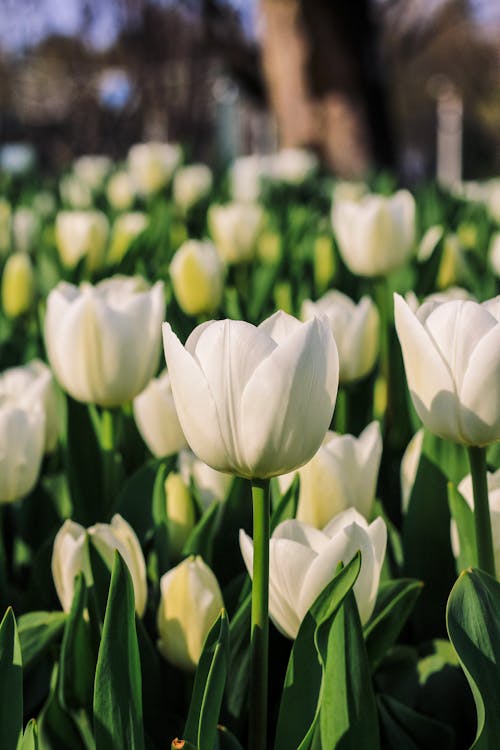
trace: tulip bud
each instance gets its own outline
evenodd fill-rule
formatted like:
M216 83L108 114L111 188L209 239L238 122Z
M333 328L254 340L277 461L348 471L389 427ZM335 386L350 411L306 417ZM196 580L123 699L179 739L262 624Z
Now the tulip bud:
M182 450L179 455L179 469L184 482L188 487L193 480L197 493L197 497L204 509L208 508L214 501L223 502L227 497L230 488L233 482L233 476L229 474L216 471L199 459L190 450Z
M208 220L211 234L218 252L222 259L229 264L243 263L252 260L256 251L258 237L260 233L264 216L263 209L257 204L229 203L225 205L211 205L208 214Z
M283 281L277 281L274 286L273 293L273 297L276 308L288 314L293 315L293 303L292 288L290 283L287 279Z
M159 281L150 289L143 279L115 276L94 286L85 283L78 287L61 281L48 295L44 329L46 347L49 361L56 377L66 391L77 400L106 407L122 405L133 398L145 388L157 370L160 344L160 324L164 314L163 284Z
M192 207L208 195L211 189L213 180L211 171L209 167L203 164L192 164L178 170L174 177L173 184L173 197L176 204L185 212L189 211Z
M344 181L340 180L335 182L333 193L333 201L336 202L344 201L357 202L361 200L368 192L368 187L366 183L362 181Z
M64 203L72 209L81 210L91 209L92 205L92 192L89 186L73 174L67 174L60 180L59 187L59 192Z
M169 662L186 671L194 671L201 655L206 637L223 607L222 595L215 575L199 556L191 556L163 575L160 582L161 600L157 617L157 624L160 637L158 644L160 652Z
M4 254L9 251L11 243L11 229L12 209L10 203L6 200L0 197L0 253Z
M357 305L348 296L338 291L330 291L315 303L308 300L303 302L301 318L308 321L316 316L326 315L339 351L339 363L340 369L339 378L341 383L349 383L365 377L374 367L378 356L379 344L379 314L375 305L369 297L363 297Z
M119 552L129 570L132 579L135 597L135 608L139 617L144 614L147 598L147 587L145 562L139 542L131 526L119 515L115 513L110 524L99 523L86 530L83 526L67 519L56 535L54 542L51 565L55 588L63 609L66 613L70 611L73 598L75 577L81 570L89 587L92 583L92 574L87 543L87 535L108 565L112 567L115 549Z
M321 294L328 288L335 275L336 269L336 264L332 239L328 236L320 236L315 239L313 251L314 275L314 283L316 291Z
M222 298L224 279L224 267L213 244L207 241L187 240L176 252L170 265L170 272L175 296L182 310L189 315L211 314L219 307Z
M314 174L317 170L319 164L318 157L312 152L302 148L287 148L280 151L272 157L272 179L292 185L299 185Z
M436 280L437 287L440 289L445 289L463 281L467 268L465 257L464 250L459 241L457 235L452 234L448 234L445 238L443 245L442 255Z
M120 215L116 218L113 227L110 244L107 255L107 261L108 265L117 264L123 259L134 239L146 229L148 225L148 219L147 215L141 212L131 212Z
M133 180L128 172L123 170L115 173L109 179L106 188L106 195L109 203L116 211L128 211L133 205L135 198L135 189Z
M415 230L415 202L413 197L407 190L400 190L391 197L386 197L379 195L368 195L358 202L344 201L334 202L332 210L332 222L340 253L345 263L353 274L371 277L385 275L406 263L413 249Z
M166 506L168 534L169 540L169 549L175 557L180 557L183 548L195 523L195 515L193 501L190 494L188 486L185 484L181 475L175 472L170 472L165 482Z
M14 248L19 252L30 252L33 248L34 243L39 229L39 224L38 217L32 209L23 207L16 210L12 218L12 228L14 244Z
M272 158L256 154L253 155L239 157L233 161L230 171L230 175L231 195L234 201L241 203L254 203L259 200L261 193L263 180L270 175L272 164Z
M31 492L37 481L43 456L45 429L45 416L41 404L24 405L22 401L3 394L0 405L0 503L7 503L16 501Z
M258 258L264 263L271 264L275 264L279 262L282 256L282 238L280 233L273 231L265 231L258 237L257 252Z
M169 375L166 370L158 377L152 379L146 387L133 401L133 413L139 431L150 451L157 457L165 457L176 453L187 445L185 437L179 422L173 396Z
M321 531L297 520L284 521L275 528L270 541L270 566L269 575L270 587L269 612L271 619L282 634L292 639L297 636L302 620L318 596L334 577L340 561L345 565L353 558L357 551L361 550L361 568L353 589L362 625L368 621L374 609L386 546L387 530L383 518L378 518L370 524L352 507L333 518L325 528ZM253 541L244 531L240 529L240 549L250 577L253 571Z
M9 256L5 264L2 276L2 304L5 314L11 318L16 318L28 311L33 301L34 283L34 276L32 264L29 256L25 253L15 253Z
M407 512L420 461L424 436L424 430L420 428L411 439L406 448L401 461L400 474L401 500L403 514Z
M489 248L488 254L489 264L494 273L497 278L500 277L500 230L492 236Z
M181 160L181 148L175 144L155 142L134 144L128 151L128 165L130 174L133 180L136 191L140 194L147 197L157 192L167 185Z
M99 211L63 211L58 213L56 219L55 234L57 246L62 263L68 269L74 268L81 258L85 258L87 267L91 271L99 268L102 264L109 231L109 224L105 215Z
M73 171L77 178L87 185L92 190L96 190L100 188L110 170L112 165L112 161L108 156L102 155L84 155L75 160L73 164Z

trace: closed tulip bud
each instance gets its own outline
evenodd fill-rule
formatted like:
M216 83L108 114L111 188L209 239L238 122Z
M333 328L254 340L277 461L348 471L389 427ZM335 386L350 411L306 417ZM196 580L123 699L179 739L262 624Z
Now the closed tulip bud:
M470 300L426 303L413 313L401 296L395 294L395 323L402 350L407 380L414 407L423 423L430 431L440 436L465 445L484 446L500 440L500 297L480 304Z
M11 232L12 212L12 208L9 202L2 198L0 198L0 253L4 254L9 251L11 244Z
M246 322L227 320L209 322L197 327L189 337L184 348L167 323L163 324L164 348L179 420L189 445L198 457L217 470L250 478L265 478L285 473L299 467L311 458L320 446L332 418L338 383L338 357L335 343L326 319L316 319L304 324L280 311L256 327Z
M279 262L282 257L282 237L280 233L273 231L264 231L259 235L257 246L257 251L258 259L264 263L271 264L275 264Z
M495 568L497 572L497 577L500 577L500 473L500 469L493 473L487 472L487 484L489 504L489 510L491 522L495 563ZM472 476L469 474L460 482L457 489L466 501L470 508L474 511L474 498L472 482ZM460 553L460 542L456 523L453 519L451 522L451 538L453 554L457 559Z
M87 529L71 520L66 520L54 539L51 567L54 583L62 607L65 612L70 612L74 591L74 579L79 572L83 572L87 585L92 585L92 574L87 539L87 535L107 564L112 567L115 550L119 552L129 570L132 579L135 597L135 608L139 617L144 614L147 598L147 586L145 562L139 542L132 528L119 514L114 514L110 524L99 523Z
M336 268L336 264L332 239L328 236L320 236L315 239L313 250L313 261L314 281L315 289L321 293L326 290L335 276Z
M457 235L453 234L448 234L445 238L443 245L442 255L436 280L436 283L439 289L445 289L461 282L465 278L467 271L467 265L464 250L458 239Z
M288 520L278 525L272 535L270 543L269 600L269 612L271 619L282 634L292 639L297 636L302 620L318 596L335 576L340 561L346 564L353 558L357 551L361 550L361 569L353 589L362 625L368 621L374 608L386 546L387 532L385 522L380 517L370 524L353 507L334 517L322 531L297 520ZM253 559L253 541L244 531L240 529L240 547L248 572L252 577Z
M52 372L46 364L40 360L34 360L25 365L7 369L0 376L0 399L13 399L28 410L42 408L45 418L45 432L44 449L46 453L54 450L57 443L59 431L59 401Z
M18 252L9 256L3 269L1 290L2 294L2 306L6 315L11 318L16 318L28 311L33 301L34 289L34 274L32 264L29 256L25 253Z
M84 283L78 287L61 281L48 295L44 329L47 354L55 376L65 390L76 400L106 407L120 406L132 399L144 389L155 373L158 363L161 340L160 324L164 314L163 283L157 282L151 289L142 279L115 276L94 286Z
M92 190L96 190L101 187L112 166L112 161L109 156L101 155L84 155L75 160L73 164L73 173Z
M209 167L203 164L193 164L179 169L175 175L173 181L173 197L175 202L183 211L187 212L195 205L209 194L212 187L213 180L211 171Z
M195 670L202 652L205 640L210 630L223 608L223 599L217 579L211 570L199 556L191 556L163 575L160 582L161 599L157 617L157 625L160 637L158 644L160 652L169 662L183 670L190 672Z
M230 175L231 195L234 201L242 203L253 203L259 200L261 193L263 180L270 175L272 167L272 158L257 154L239 157L231 164Z
M413 197L407 190L400 190L391 197L376 195L367 195L360 202L344 201L334 202L332 210L332 221L341 256L352 273L368 277L383 276L405 264L409 258L413 248L415 232L415 202Z
M110 244L107 255L107 263L111 265L119 263L123 259L134 239L146 229L148 225L148 219L147 215L141 212L130 212L118 216L114 222L113 227Z
M67 174L60 180L59 187L59 191L63 202L72 209L79 210L91 209L93 203L92 192L88 185L73 174Z
M212 242L193 240L187 240L176 252L170 265L170 272L175 296L180 307L188 315L212 314L220 305L222 298L225 272L223 264Z
M146 387L133 401L133 411L135 420L140 433L151 452L157 457L165 457L176 453L188 445L178 419L169 376L166 369L160 376L151 380Z
M223 205L212 205L209 210L208 219L211 234L219 254L224 261L229 264L235 264L249 262L254 258L257 246L257 241L263 224L264 214L262 207L256 204L238 203L230 203Z
M319 164L318 157L312 152L302 148L286 148L278 152L272 159L272 175L274 179L292 185L299 185L312 176L317 171Z
M179 164L182 156L180 147L176 144L156 142L134 144L128 151L128 166L136 191L140 194L147 197L159 191L169 183L175 170Z
M433 225L427 229L420 241L417 254L417 258L419 262L425 262L432 256L443 236L444 232L443 226L439 225Z
M336 202L345 201L356 202L361 200L368 192L368 187L366 183L362 181L336 181L333 191L333 201Z
M181 475L176 472L170 472L165 482L166 508L167 522L169 545L169 549L175 557L179 557L186 542L195 524L195 518L194 505L190 493L189 488L185 483Z
M107 182L106 191L106 196L109 203L116 211L127 211L133 206L135 199L135 188L133 180L128 172L121 170L112 175Z
M315 303L308 300L304 301L302 308L302 319L307 320L323 315L327 317L338 348L340 373L339 377L340 383L345 384L358 380L371 372L377 360L379 348L379 329L380 325L378 309L369 297L365 296L356 304L346 295L338 291L330 291Z
M182 450L179 456L179 469L184 482L189 486L192 480L196 488L198 498L204 509L208 508L214 501L223 502L227 497L230 488L233 482L233 476L229 474L216 471L199 459L190 450Z
M41 404L26 405L19 399L10 397L4 393L0 405L0 504L13 502L27 495L34 487L38 478L44 449L45 427L45 415Z
M307 523L317 528L323 528L334 516L352 506L367 519L372 515L376 486L382 451L382 439L378 422L372 422L360 435L357 439L351 435L341 435L328 431L319 450L309 462L299 469L300 485L297 520ZM280 477L280 485L283 489L294 474Z
M32 209L23 207L16 210L12 218L12 230L15 250L21 252L30 252L33 248L36 237L39 230L39 221L36 213Z
M411 439L406 448L401 461L400 474L401 498L402 512L406 513L408 509L412 491L414 486L420 461L424 436L424 430L420 428Z
M277 281L274 286L273 291L273 296L275 307L291 315L293 312L293 301L292 288L290 282L286 280L281 281Z
M55 234L57 246L62 263L65 267L70 269L74 268L81 259L85 258L87 268L92 271L97 269L102 265L109 232L109 224L105 215L99 211L63 211L58 213L56 219Z

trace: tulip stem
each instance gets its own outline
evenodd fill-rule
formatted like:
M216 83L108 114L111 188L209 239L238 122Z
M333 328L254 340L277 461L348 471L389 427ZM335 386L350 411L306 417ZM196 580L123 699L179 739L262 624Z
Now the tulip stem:
M251 623L251 655L249 711L249 750L266 750L268 670L268 639L269 561L270 509L269 480L252 480L253 518L253 545L254 549L253 568Z
M476 537L477 560L479 568L496 578L492 531L489 506L489 500L487 483L486 450L482 447L470 446L468 452L472 479L474 499L474 513Z
M114 501L115 481L114 483L115 474L114 451L115 447L114 442L114 427L113 414L112 410L104 408L101 414L101 431L100 436L103 464L103 483L104 505L106 512L110 509Z

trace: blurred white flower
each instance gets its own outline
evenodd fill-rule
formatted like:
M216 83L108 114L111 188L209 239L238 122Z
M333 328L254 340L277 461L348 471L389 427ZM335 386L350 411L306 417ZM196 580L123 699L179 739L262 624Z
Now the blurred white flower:
M312 151L302 148L286 148L281 150L272 156L272 179L294 185L299 185L314 174L317 170L319 165L318 157Z
M424 431L422 427L414 435L411 439L406 448L402 458L400 469L401 501L403 514L407 512L420 461L424 436Z
M81 259L85 258L86 264L89 270L96 270L102 265L109 232L109 223L105 214L99 211L61 211L56 215L55 233L56 243L62 263L67 268L74 268Z
M176 173L173 180L173 197L175 202L182 210L187 211L208 195L212 187L213 180L211 171L209 167L203 164L193 164L180 168Z
M182 155L180 146L175 144L156 142L134 144L128 151L128 167L137 192L142 195L147 196L154 194L166 186L170 181L174 172L181 160Z
M128 211L133 205L135 198L135 189L134 182L130 174L124 170L120 170L112 175L107 182L106 191L106 195L109 203L115 210L122 211Z
M233 203L222 205L211 205L208 214L208 221L211 234L220 257L228 264L244 263L252 260L256 251L258 238L263 225L264 213L261 205L246 203Z
M210 314L215 312L221 303L224 286L225 268L214 245L210 241L186 240L175 253L169 268L175 296L180 307L188 315Z
M192 480L196 487L198 497L204 509L209 507L214 500L218 502L223 502L227 496L234 479L232 475L215 470L196 457L190 450L182 450L179 455L179 469L185 483L189 486Z
M106 258L108 264L116 264L120 262L126 254L133 240L148 227L149 221L147 214L138 212L130 212L119 215L115 220L112 230L110 242Z
M112 166L112 161L110 157L103 155L85 155L76 159L73 163L73 173L92 190L96 190L101 187Z
M143 391L133 399L133 405L134 418L140 433L151 452L157 457L169 456L176 453L187 446L187 442L179 422L175 406L169 375L165 369L160 376L151 380Z

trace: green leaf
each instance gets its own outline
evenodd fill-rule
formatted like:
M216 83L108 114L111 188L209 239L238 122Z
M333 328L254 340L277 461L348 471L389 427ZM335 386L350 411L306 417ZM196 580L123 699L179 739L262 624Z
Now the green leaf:
M87 590L83 573L80 572L75 579L74 593L71 610L66 621L61 649L59 676L59 699L62 707L69 710L90 709L92 705L93 686L96 658L91 645L89 624L85 617L87 602Z
M471 749L478 750L497 750L500 731L500 583L482 571L475 569L469 569L461 574L451 592L448 602L446 614L448 633L463 668L472 691L476 707L477 719L477 734Z
M75 720L61 706L58 699L58 670L57 665L53 670L50 693L44 706L38 718L39 744L40 750L87 750Z
M321 693L320 728L322 746L329 748L340 747L344 750L358 750L365 747L374 750L379 748L379 731L376 705L362 629L354 593L350 591L334 618L332 625L324 625L317 629L316 636L324 671Z
M334 577L317 598L302 622L290 654L280 706L276 733L275 750L289 750L293 747L302 750L309 747L309 743L313 736L319 713L321 702L320 692L322 679L322 668L316 646L315 633L318 627L331 623L336 613L357 579L361 563L361 556L358 552L354 559Z
M394 644L413 608L422 590L422 583L411 579L400 579L393 581L388 581L381 584L379 590L373 614L364 629L367 653L372 665L378 664L390 646Z
M241 604L231 620L229 628L229 673L228 682L232 688L226 693L226 704L228 713L236 720L240 719L244 709L248 690L250 657L250 643L249 636L251 624L251 593L249 593Z
M23 615L19 618L18 625L19 640L20 640L23 664L25 670L32 666L59 637L63 630L67 617L66 613L62 612L31 612Z
M270 524L270 530L271 534L280 523L286 520L295 518L299 499L300 481L299 475L297 473L291 485L279 500L272 514Z
M1 746L7 750L16 750L22 734L23 720L23 696L21 647L19 640L15 618L12 610L9 606L0 624L0 732Z
M225 501L219 504L220 508L214 529L213 546L211 552L212 568L222 588L239 573L246 571L240 549L238 534L234 531L241 528L248 532L252 530L252 511L251 486L248 480L236 477L233 481Z
M226 611L222 610L218 618L208 633L196 672L192 696L184 733L185 739L195 745L198 750L213 750L216 740L219 717L227 675L228 661L229 625Z
M119 494L115 510L133 527L142 545L146 542L146 537L153 527L152 508L152 497L159 464L158 460L154 459L148 462L134 473L124 484Z
M238 740L226 727L222 726L217 726L217 737L219 750L243 750L243 747Z
M454 732L444 724L432 718L423 715L390 696L380 695L377 700L383 734L385 735L385 742L384 747L388 750L419 750L423 748L440 748L440 750L454 750Z
M183 548L183 556L199 555L211 566L213 542L215 535L215 529L221 509L221 505L218 501L214 501L205 512L200 519L191 532Z
M88 407L68 397L67 402L67 425L65 447L65 455L70 493L73 506L72 518L86 527L98 521L106 521L107 517L103 517L104 499L102 491L102 460L98 440Z
M466 501L453 484L450 482L448 485L448 501L451 515L456 524L459 539L460 551L457 563L458 572L468 567L477 565L477 555L474 513Z
M19 750L38 750L38 731L36 721L32 718L28 723L25 730Z
M96 667L94 695L94 726L96 750L110 750L110 748L127 748L127 750L144 750L140 663L135 621L134 592L130 574L127 567L118 552L115 552L114 562L101 642Z
M167 511L165 489L165 481L170 468L171 462L162 461L159 466L156 475L153 489L152 504L152 516L154 524L154 539L156 555L157 571L157 575L158 581L169 568L169 543Z

